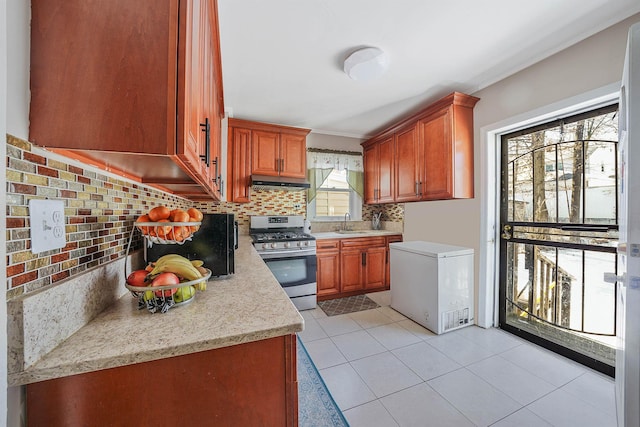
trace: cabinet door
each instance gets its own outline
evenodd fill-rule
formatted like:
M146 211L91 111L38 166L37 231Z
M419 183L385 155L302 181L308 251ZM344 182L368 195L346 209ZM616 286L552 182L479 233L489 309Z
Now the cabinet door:
M378 186L377 203L384 203L393 202L394 198L394 140L392 136L378 143L379 146L378 157L379 166L378 171Z
M379 146L375 144L364 149L363 155L364 175L364 202L368 204L377 203L377 199L379 170Z
M405 129L401 130L395 134L395 202L406 202L419 200L418 181L418 157L419 153L418 144L418 128L415 123Z
M274 132L259 130L252 130L252 137L251 153L252 163L251 173L260 175L277 176L279 169L279 148L280 136L278 132Z
M371 247L365 250L365 261L364 288L367 289L384 288L386 279L386 266L385 262L386 254L386 246L380 246L378 247Z
M217 99L217 91L215 69L214 40L212 36L214 30L215 14L214 8L210 1L203 1L201 4L203 17L202 22L203 29L202 33L203 37L201 50L203 67L203 110L202 117L209 122L209 135L204 134L202 153L208 163L205 164L206 184L218 199L221 197L220 190L220 158L221 154L220 139L220 117Z
M453 197L452 162L452 127L451 108L446 108L420 121L421 142L423 164L421 167L423 176L421 190L422 200L429 200L448 199Z
M189 1L181 6L186 9L186 39L184 44L179 47L184 50L185 61L184 102L183 115L184 125L184 133L178 136L176 151L179 157L193 169L197 174L208 175L208 169L199 156L205 155L205 147L206 135L202 126L208 113L206 106L207 98L205 80L207 69L207 61L205 57L205 49L207 44L207 12L203 1ZM180 121L180 107L178 117Z
M340 253L338 249L330 250L322 250L318 249L317 256L317 293L318 297L337 294L340 292Z
M279 156L280 165L279 172L281 176L301 178L306 178L306 135L295 135L283 133L280 136L280 145Z
M228 197L230 202L245 203L250 202L250 186L251 164L250 160L251 146L251 131L247 129L230 127L228 132L229 136L228 155L230 160L228 163L229 167L228 176Z
M341 272L340 276L341 286L341 292L346 292L362 290L363 288L363 278L364 250L358 249L342 249L340 255Z

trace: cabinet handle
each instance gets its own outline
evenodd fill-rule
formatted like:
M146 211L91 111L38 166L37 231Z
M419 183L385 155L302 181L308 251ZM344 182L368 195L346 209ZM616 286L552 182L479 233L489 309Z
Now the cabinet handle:
M284 164L285 160L284 159L280 159L280 172L283 172L284 170Z
M218 158L216 155L216 158L211 162L214 164L215 168L214 178L213 176L212 181L215 184L213 185L218 185L220 176L218 173Z
M362 255L362 259L361 261L363 266L366 266L366 252L364 252L360 255Z
M200 124L201 129L205 134L205 154L198 157L203 161L208 168L210 165L210 125L209 120L207 117L204 124Z
M418 184L418 190L419 188L418 195L418 196L422 196L422 182L421 180Z
M415 183L415 195L418 196L419 196L419 184L417 180Z

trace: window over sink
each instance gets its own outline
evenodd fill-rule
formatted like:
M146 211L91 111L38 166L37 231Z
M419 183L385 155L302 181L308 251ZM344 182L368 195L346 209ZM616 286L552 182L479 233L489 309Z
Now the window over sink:
M362 215L363 172L362 165L362 157L361 153L310 151L307 156L308 162L308 176L311 186L308 192L307 203L307 215L309 219L320 221L334 221L343 220L348 212L351 220L360 220Z

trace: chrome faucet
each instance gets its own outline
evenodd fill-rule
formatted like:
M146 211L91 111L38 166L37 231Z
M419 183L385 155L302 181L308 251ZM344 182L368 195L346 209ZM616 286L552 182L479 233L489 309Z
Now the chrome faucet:
M349 218L349 222L351 220L351 216L350 216L349 212L346 212L344 216L343 229L345 231L347 231L348 230L347 225L347 217Z

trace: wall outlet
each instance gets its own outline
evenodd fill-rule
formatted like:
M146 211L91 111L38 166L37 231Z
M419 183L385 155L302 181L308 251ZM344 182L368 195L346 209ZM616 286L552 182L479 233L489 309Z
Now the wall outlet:
M31 199L29 203L31 238L31 250L33 254L64 247L66 243L64 208L64 202L56 200L37 200Z
M301 204L297 204L297 203L293 205L294 209L299 209L301 208Z

